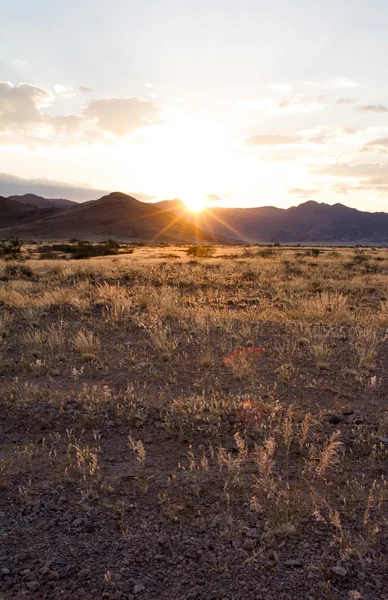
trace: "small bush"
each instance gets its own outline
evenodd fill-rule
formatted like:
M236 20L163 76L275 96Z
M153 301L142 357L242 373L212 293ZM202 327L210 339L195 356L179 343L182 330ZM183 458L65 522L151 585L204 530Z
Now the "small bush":
M186 250L186 254L189 256L193 256L199 258L211 258L214 254L215 250L213 246L199 245L193 245L195 246L191 246Z
M98 338L91 332L85 332L79 331L75 338L74 342L75 348L81 353L82 357L85 361L90 362L96 360L100 351L100 342Z
M263 250L259 250L257 253L257 256L263 258L272 258L275 254L274 250L270 248L265 248Z
M22 244L18 238L11 238L0 242L0 256L9 257L15 257L15 258L19 256L21 252L21 248Z
M10 263L5 265L4 273L6 277L15 278L29 278L33 277L33 270L29 267L25 265L17 263Z
M47 259L56 258L56 253L61 253L70 254L73 259L85 259L93 257L115 255L119 254L121 247L119 243L113 240L109 240L98 244L93 244L88 242L82 241L75 243L58 243L50 245L46 244L39 247L38 249L41 258ZM126 253L133 253L133 248L126 249Z

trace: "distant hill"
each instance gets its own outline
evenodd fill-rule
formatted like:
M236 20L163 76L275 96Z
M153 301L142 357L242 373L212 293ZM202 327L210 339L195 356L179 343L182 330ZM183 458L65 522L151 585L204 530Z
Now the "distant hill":
M39 208L47 208L51 207L58 208L69 208L78 204L74 201L63 199L47 199L41 196L33 194L26 194L22 195L18 195L8 196L8 199L11 200L16 201L23 204L27 204L35 206Z
M110 238L125 241L157 241L173 243L184 243L218 241L224 243L260 243L357 244L388 245L388 213L372 213L359 211L340 204L331 205L309 201L288 209L280 209L272 206L252 208L231 208L209 207L197 213L190 212L183 202L177 199L162 201L154 204L143 202L121 192L114 192L99 199L81 203L64 200L50 200L31 194L0 199L0 238L15 235L24 238L48 240L78 238L94 241Z
M130 196L119 192L114 192L99 199L76 205L66 209L56 210L53 214L42 216L37 221L33 213L33 221L10 227L0 216L0 238L11 234L24 238L48 240L53 239L67 239L76 238L94 241L111 238L124 241L149 241L179 243L190 243L196 241L209 241L213 239L211 235L203 232L196 226L181 217L157 207L153 204L141 202ZM28 207L11 200L8 200L8 203Z
M29 224L39 219L52 215L55 209L51 208L39 208L30 204L25 204L6 198L0 196L0 227L2 228L17 227L24 223Z
M297 206L286 209L281 209L274 207L240 208L230 208L210 207L197 213L191 217L199 228L213 236L241 240L239 241L271 243L275 242L286 243L336 243L353 244L357 243L388 244L388 213L372 213L359 211L340 204L330 205L313 201L308 201ZM156 202L156 206L187 217L187 208L180 200Z

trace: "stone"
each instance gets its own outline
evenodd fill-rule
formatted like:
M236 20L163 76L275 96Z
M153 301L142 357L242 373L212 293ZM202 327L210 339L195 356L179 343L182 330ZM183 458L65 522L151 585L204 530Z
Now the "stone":
M145 586L142 584L136 584L133 589L134 594L136 595L144 591L145 590Z
M77 575L79 579L84 580L82 579L86 579L89 575L90 573L90 569L88 568L84 568L80 570Z
M303 568L303 565L301 561L297 559L290 559L285 561L284 565L288 567L299 568Z
M333 574L337 576L342 578L347 576L347 572L346 569L340 566L335 566L330 569Z
M5 567L1 569L1 574L4 576L6 576L10 574L10 570L7 568Z
M27 587L29 591L34 592L38 590L40 586L39 583L35 581L32 581L28 583L27 582L26 587Z

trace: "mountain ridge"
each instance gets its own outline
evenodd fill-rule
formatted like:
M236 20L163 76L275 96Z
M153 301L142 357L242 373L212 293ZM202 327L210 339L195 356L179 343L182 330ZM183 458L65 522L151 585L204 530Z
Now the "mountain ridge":
M192 214L180 199L166 200L154 203L144 202L121 192L113 192L94 200L62 206L39 207L25 203L32 195L23 195L23 202L14 197L0 199L0 236L13 235L38 239L68 239L74 237L93 240L105 239L109 237L121 240L162 241L176 243L199 241L230 243L304 243L351 244L364 243L380 245L388 243L388 213L360 211L339 203L332 205L312 200L284 209L272 206L265 206L248 208L209 207ZM15 214L11 215L13 205Z
M35 206L39 208L64 208L74 206L78 204L77 202L71 200L58 198L45 198L41 196L31 193L27 193L22 195L14 195L8 196L8 200L16 201L23 204L27 204Z
M99 241L109 238L113 238L119 241L157 241L175 243L216 241L211 235L202 231L195 225L188 222L183 218L161 209L150 203L145 203L120 192L113 192L98 199L81 203L62 209L52 208L50 214L40 209L19 203L19 206L25 206L24 213L28 211L33 212L33 221L24 220L21 224L4 225L4 205L9 212L11 203L16 201L6 199L0 200L0 237L17 236L23 239L40 239L44 240L53 239L64 240L76 238L94 241ZM36 211L42 211L38 217Z
M333 205L309 200L303 203L284 209L271 206L248 208L236 208L210 207L196 214L195 220L199 227L215 236L236 235L243 241L250 243L260 242L267 243L281 242L286 243L322 243L347 242L356 243L368 240L372 243L388 243L388 213L382 212L366 212L337 203ZM175 203L170 210L181 215L185 209L182 205ZM162 201L159 205L164 203L169 201Z

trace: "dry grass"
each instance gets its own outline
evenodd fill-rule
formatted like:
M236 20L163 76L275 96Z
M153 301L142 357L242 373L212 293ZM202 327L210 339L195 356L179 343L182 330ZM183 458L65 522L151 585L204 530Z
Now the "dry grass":
M55 596L52 581L39 573L61 547L80 571L86 560L84 542L90 554L90 592L96 597L125 597L133 592L125 583L149 578L143 596L159 597L160 562L169 581L168 596L175 600L194 589L212 599L222 587L226 595L241 600L259 595L347 600L351 591L373 600L384 590L384 560L388 493L385 475L388 452L387 379L388 251L370 250L366 259L356 260L352 249L324 249L314 258L303 248L214 248L214 257L190 262L185 248L141 247L130 255L84 261L45 261L29 259L23 263L32 273L15 268L6 271L0 260L0 331L1 409L4 431L0 452L0 515L9 514L3 544L15 578L0 581L19 586L11 593L22 594L26 581L16 574L32 563L43 596ZM73 581L65 576L67 565L58 564L59 580L69 598ZM42 557L42 567L15 545L31 546L31 557ZM178 557L188 552L191 560L177 570ZM190 580L182 587L175 584L183 571ZM332 568L342 566L347 572L343 579ZM202 580L190 563L198 562ZM43 531L47 554L41 543Z
M74 340L74 344L76 348L81 354L83 359L88 362L96 360L98 358L100 351L100 342L93 332L87 332L79 331L76 336Z
M165 361L167 361L171 359L178 345L178 340L173 336L170 328L166 326L159 320L155 319L148 328L149 337L153 345L158 352L161 358Z

